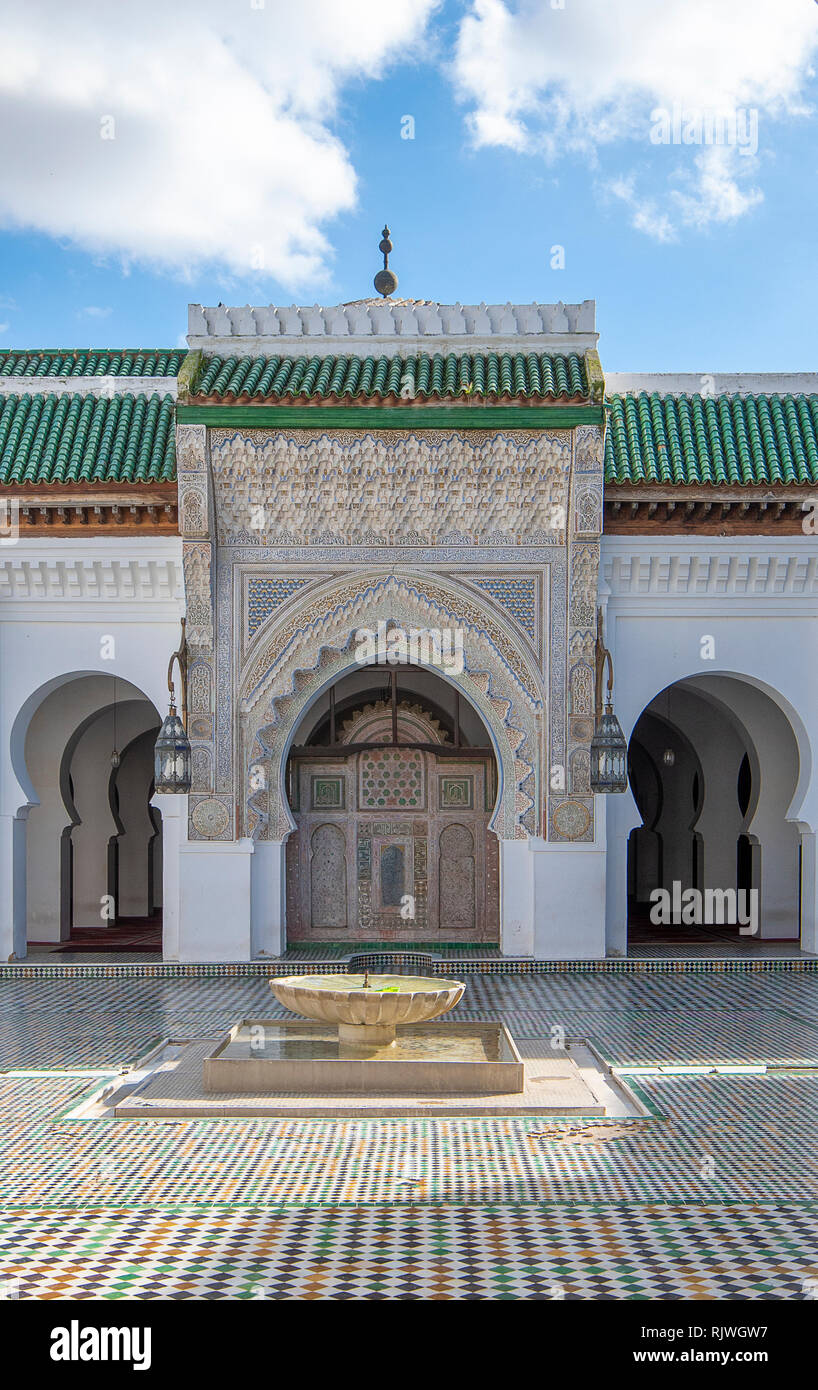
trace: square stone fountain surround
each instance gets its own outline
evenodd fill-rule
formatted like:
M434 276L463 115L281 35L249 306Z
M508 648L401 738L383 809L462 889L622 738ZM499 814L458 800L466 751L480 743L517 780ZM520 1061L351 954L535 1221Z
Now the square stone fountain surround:
M343 1039L336 1044L326 1041L322 1055L310 1057L263 1056L263 1047L249 1056L226 1055L249 1030L263 1030L293 1044L291 1051L314 1038L318 1053L328 1033L326 1025L302 1020L245 1020L238 1021L203 1062L204 1090L209 1093L350 1095L365 1094L424 1096L451 1093L466 1095L521 1094L525 1087L524 1063L505 1025L493 1023L455 1022L398 1025L398 1041L423 1038L427 1043L426 1056L389 1058L387 1049L377 1048L378 1056L368 1056L361 1046L344 1048ZM452 1060L452 1048L473 1039L481 1045L485 1058L469 1060Z

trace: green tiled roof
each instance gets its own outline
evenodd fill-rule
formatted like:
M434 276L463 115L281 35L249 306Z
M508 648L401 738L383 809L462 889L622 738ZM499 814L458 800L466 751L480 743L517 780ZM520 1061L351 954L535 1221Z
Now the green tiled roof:
M818 395L770 395L670 396L643 393L636 396L612 396L606 441L605 479L610 483L746 485L763 484L809 484L818 482Z
M430 354L422 353L403 356L295 356L233 357L207 356L194 394L199 398L260 400L307 398L327 400L387 398L415 400L472 397L491 399L510 398L588 398L588 378L582 355L528 353Z
M65 377L88 376L176 376L186 355L186 349L102 349L32 349L0 352L0 377L37 377L46 376Z
M174 400L170 394L118 394L108 399L81 394L33 394L0 396L0 485L115 482L152 483L175 480Z

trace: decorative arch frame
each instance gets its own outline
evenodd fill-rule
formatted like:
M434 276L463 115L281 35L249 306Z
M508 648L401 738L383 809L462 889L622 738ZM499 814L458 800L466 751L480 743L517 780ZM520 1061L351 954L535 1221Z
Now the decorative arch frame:
M240 762L247 784L243 796L244 832L254 838L284 840L296 827L286 797L284 777L288 754L298 725L321 694L347 672L362 668L355 654L356 634L365 629L376 632L379 622L402 628L456 628L462 632L463 670L455 672L430 663L427 668L458 689L484 721L494 748L498 770L498 798L489 827L502 839L523 839L538 832L545 694L544 680L509 625L501 621L492 605L449 579L412 572L373 571L339 583L337 576L317 593L315 588L277 624L266 625L261 640L251 648L240 682ZM533 775L533 796L522 788Z

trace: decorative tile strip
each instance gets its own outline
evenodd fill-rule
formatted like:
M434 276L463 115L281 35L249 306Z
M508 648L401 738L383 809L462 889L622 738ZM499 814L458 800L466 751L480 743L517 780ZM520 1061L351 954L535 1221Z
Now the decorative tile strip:
M547 961L530 959L509 959L498 956L473 956L452 953L433 962L432 973L446 975L452 973L522 975L559 974L569 975L803 973L818 973L818 958L690 959L620 959ZM23 962L0 964L0 979L54 979L203 978L263 978L274 975L321 973L345 973L349 968L350 957L329 955L324 959L300 960L292 957L266 961L234 963L194 963L62 965L34 965ZM379 963L406 963L406 952L374 953Z

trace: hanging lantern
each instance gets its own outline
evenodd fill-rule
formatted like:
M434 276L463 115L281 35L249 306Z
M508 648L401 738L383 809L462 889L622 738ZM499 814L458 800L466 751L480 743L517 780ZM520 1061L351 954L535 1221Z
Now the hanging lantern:
M627 768L627 744L618 720L609 702L597 723L595 733L590 746L590 785L593 792L606 794L624 792L628 787Z
M627 743L618 720L613 711L612 701L613 673L612 658L603 641L602 612L599 608L596 647L596 718L595 731L590 747L590 788L595 793L607 794L624 792L628 786L627 763ZM607 702L602 713L602 684L606 662L608 666Z
M186 732L188 651L185 633L185 619L182 619L182 638L179 649L172 655L168 669L168 686L170 694L169 711L161 727L155 746L154 774L155 794L186 794L190 792L192 779L191 770L191 746ZM174 660L179 662L182 703L182 718L176 712L172 675Z
M110 765L115 771L119 768L121 760L117 745L117 679L114 675L113 708L113 747L110 758Z
M191 787L191 747L182 722L171 700L169 711L161 727L155 746L154 778L156 794L187 794Z
M669 747L664 750L663 757L663 764L668 767L673 767L675 763L675 751Z

